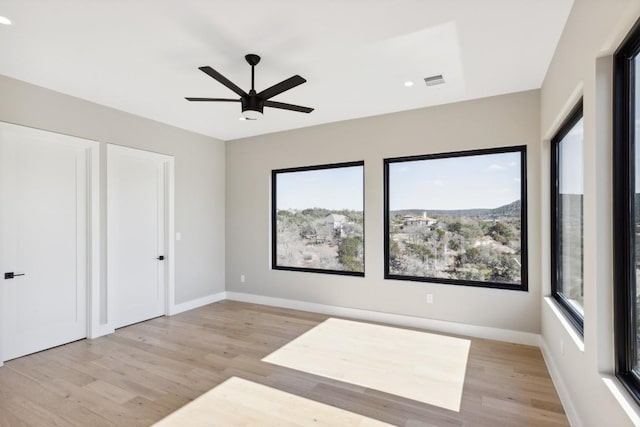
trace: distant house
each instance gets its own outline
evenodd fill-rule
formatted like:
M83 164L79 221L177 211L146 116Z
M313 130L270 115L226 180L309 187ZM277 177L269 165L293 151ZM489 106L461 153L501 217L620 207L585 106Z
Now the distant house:
M427 217L426 212L424 212L422 216L403 215L403 222L405 226L430 226L436 224L437 220L433 218Z
M329 225L335 230L343 229L342 228L347 221L347 219L344 215L336 214L329 214L325 219L325 224Z

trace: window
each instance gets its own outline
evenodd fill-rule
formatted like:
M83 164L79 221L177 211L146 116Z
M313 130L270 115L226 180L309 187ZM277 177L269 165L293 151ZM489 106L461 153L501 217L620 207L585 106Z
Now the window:
M276 170L272 171L272 269L364 276L364 187L364 162L356 162Z
M519 146L503 148L388 159L384 160L385 218L385 278L521 290L527 290L526 221L526 147Z
M639 192L640 174L636 166L640 158L640 147L637 143L640 119L640 93L640 67L638 63L640 50L640 24L637 24L615 54L614 61L614 136L613 140L614 206L613 218L615 335L616 355L616 374L636 399L640 403L640 369L638 352L640 348L639 307L640 297L638 293L637 280L640 273L640 240L637 235L640 231L640 196Z
M580 101L563 124L558 132L551 141L551 275L552 296L558 303L567 317L580 333L583 334L583 201L584 195L583 148L583 118L582 101Z

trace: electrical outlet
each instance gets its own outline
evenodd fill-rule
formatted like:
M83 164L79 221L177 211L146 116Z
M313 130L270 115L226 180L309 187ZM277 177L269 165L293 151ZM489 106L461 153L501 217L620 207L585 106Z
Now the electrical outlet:
M433 294L427 294L427 295L426 299L428 304L433 304Z
M241 275L240 278L240 280L243 284L245 281L245 275Z

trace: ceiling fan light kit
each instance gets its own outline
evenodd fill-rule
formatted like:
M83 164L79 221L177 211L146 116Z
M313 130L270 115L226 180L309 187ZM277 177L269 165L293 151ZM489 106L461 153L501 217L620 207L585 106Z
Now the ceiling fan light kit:
M256 120L262 117L263 116L263 112L261 110L257 110L249 108L243 109L242 116L245 120Z
M242 117L246 120L255 120L262 116L264 107L268 107L306 113L313 112L313 108L272 101L270 99L286 91L306 82L306 80L297 74L258 93L255 90L255 67L260 61L260 56L253 54L249 54L244 57L251 68L251 88L248 93L243 90L214 69L208 66L199 67L199 69L225 86L241 97L239 99L221 98L198 98L190 97L184 98L189 101L202 102L241 102Z

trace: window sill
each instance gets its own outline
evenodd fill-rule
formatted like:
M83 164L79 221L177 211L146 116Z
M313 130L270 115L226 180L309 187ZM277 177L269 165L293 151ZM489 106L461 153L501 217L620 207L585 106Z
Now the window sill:
M616 377L611 375L602 375L601 377L606 386L621 407L634 425L640 425L640 409L634 399Z
M584 341L583 337L575 328L566 317L564 313L555 300L555 299L550 296L544 298L547 304L563 326L565 330L571 338L574 343L580 352L584 353Z

